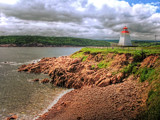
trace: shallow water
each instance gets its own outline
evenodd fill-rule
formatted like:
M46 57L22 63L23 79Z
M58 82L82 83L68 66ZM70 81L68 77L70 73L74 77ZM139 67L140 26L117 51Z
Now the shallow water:
M63 88L54 87L49 84L45 84L45 85L33 82L27 82L30 80L37 78L43 79L44 78L48 78L48 76L43 74L30 74L23 72L17 72L17 68L21 65L23 64L27 64L32 62L36 62L42 58L45 57L57 57L62 56L69 55L81 49L82 48L72 47L50 47L52 48L46 47L48 48L42 47L23 47L25 48L20 47L16 47L14 48L0 48L0 119L4 119L5 118L11 114L17 114L20 120L21 119L26 120L30 120L32 119L42 111L44 111L51 102L52 101L58 96L58 94L62 93L65 89Z

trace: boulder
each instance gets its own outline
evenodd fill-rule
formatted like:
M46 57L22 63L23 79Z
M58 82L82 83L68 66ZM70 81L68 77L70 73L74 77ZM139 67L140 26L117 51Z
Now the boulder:
M105 87L111 84L111 83L110 79L104 79L106 80L102 80L98 85L100 87Z
M7 120L15 120L19 117L16 115L12 115L9 117L5 119Z
M75 72L77 68L77 65L72 65L68 67L67 71L70 72Z
M51 81L47 78L46 78L42 80L41 79L40 83L45 84L45 83L49 83Z
M72 61L71 64L72 66L72 64L76 64L82 61L78 59L76 59Z
M112 73L109 72L109 74L108 72L106 76L108 77L112 77Z
M32 80L34 82L38 82L40 80L37 78Z
M97 54L94 59L95 59L96 62L98 62L102 60L103 58L104 57L100 54Z

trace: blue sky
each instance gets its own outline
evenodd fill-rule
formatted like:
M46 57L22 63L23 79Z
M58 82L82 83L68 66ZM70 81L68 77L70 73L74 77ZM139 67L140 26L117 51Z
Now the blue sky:
M154 40L154 35L160 33L160 0L124 0L126 1L118 0L0 0L0 35L32 35L55 36L62 36L79 37L95 39L119 39L120 33L123 27L126 26L129 28L130 33L133 40Z
M155 2L155 3L159 1L157 0L124 0L132 4L133 3L145 3L143 4L150 3Z
M160 0L124 0L127 1L130 5L134 4L138 4L136 3L140 4L144 3L142 4L146 4L150 3L148 4L154 3L158 6L160 7ZM156 10L158 11L156 12L160 12L160 8Z

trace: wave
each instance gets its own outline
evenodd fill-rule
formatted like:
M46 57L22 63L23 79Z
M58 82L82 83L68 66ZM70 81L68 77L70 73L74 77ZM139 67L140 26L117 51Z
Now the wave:
M0 62L2 64L6 64L16 66L26 64L36 63L40 61L42 59L35 59L37 60L33 60L22 63L12 62L8 61L2 62Z
M36 60L32 60L24 63L22 64L27 64L36 63L40 61L42 59L34 59Z
M34 120L38 119L40 116L48 112L49 112L49 111L59 100L61 98L66 94L72 91L73 90L75 89L69 89L67 90L66 90L60 94L59 95L46 109L36 117L32 120Z

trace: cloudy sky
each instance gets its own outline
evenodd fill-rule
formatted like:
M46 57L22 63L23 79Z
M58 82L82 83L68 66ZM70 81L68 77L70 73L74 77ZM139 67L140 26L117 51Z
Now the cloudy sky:
M66 36L86 38L97 39L118 39L121 31L124 26L128 27L131 34L131 39L144 40L154 40L154 34L160 35L160 4L160 0L0 0L0 35L31 35L54 36ZM158 37L160 40L160 36Z

